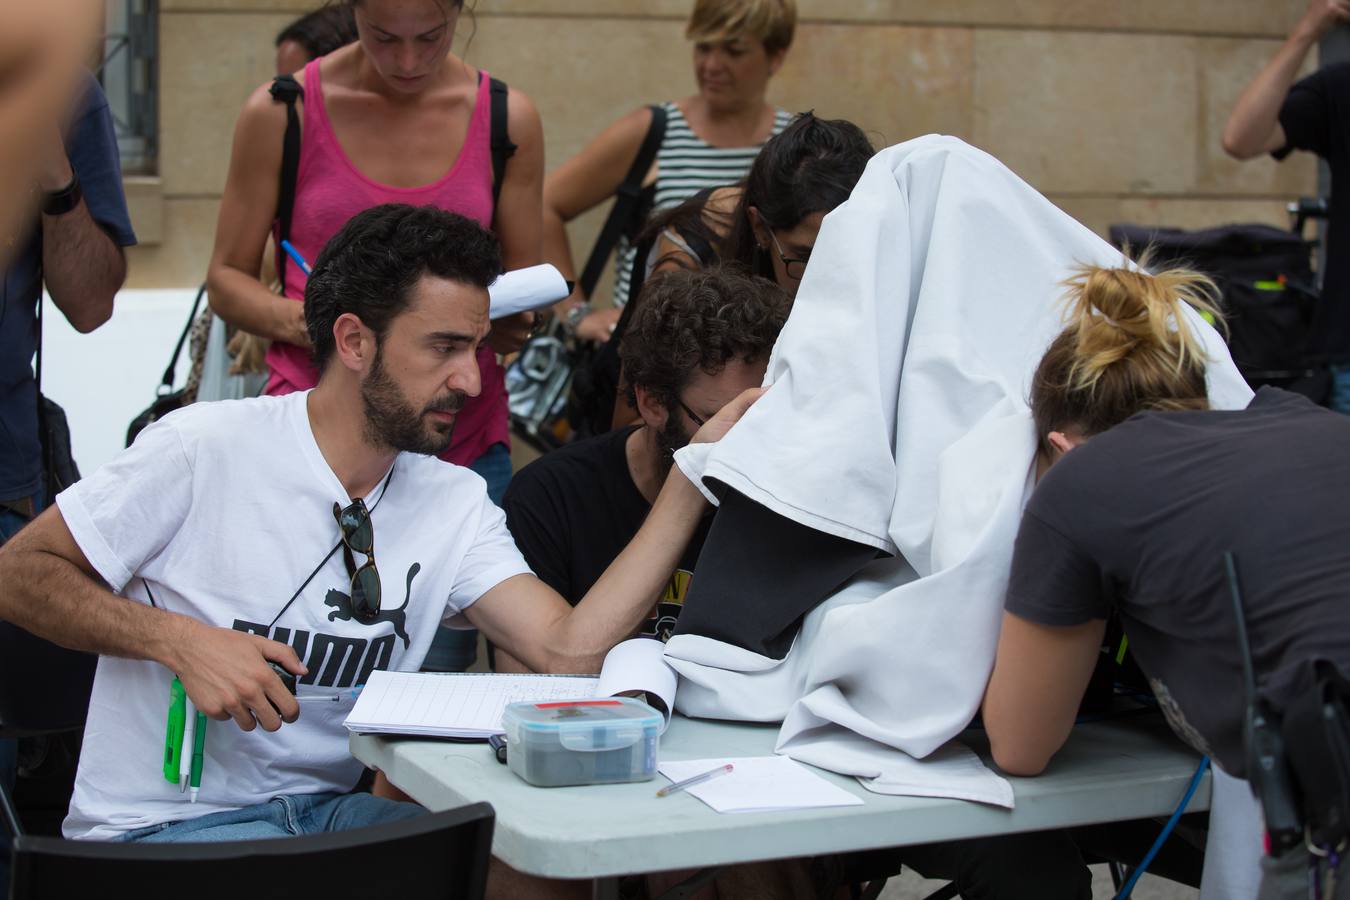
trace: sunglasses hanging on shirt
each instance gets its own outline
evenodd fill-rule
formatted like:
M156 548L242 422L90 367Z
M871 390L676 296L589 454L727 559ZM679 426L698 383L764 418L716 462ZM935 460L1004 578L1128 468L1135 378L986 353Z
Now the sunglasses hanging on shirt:
M368 510L360 497L344 508L335 502L333 511L340 530L339 540L297 589L269 624L268 633L339 549L344 551L344 558L351 580L351 594L354 618L364 624L372 624L379 616L381 592L379 576L374 563L372 514L382 501L392 480L394 469L392 465L379 496ZM352 551L367 555L367 560L360 568L356 567Z

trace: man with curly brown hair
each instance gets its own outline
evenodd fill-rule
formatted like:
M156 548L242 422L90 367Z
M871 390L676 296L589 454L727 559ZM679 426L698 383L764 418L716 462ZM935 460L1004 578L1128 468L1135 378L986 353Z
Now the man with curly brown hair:
M673 463L673 455L705 421L745 389L760 386L773 345L791 309L791 297L776 284L729 269L671 272L648 283L620 350L630 403L639 411L642 422L569 445L530 464L515 476L503 500L509 528L530 569L571 603L577 603L638 531ZM704 519L639 634L665 639L670 635L681 607L708 526ZM498 671L522 671L520 663L498 649L494 660Z

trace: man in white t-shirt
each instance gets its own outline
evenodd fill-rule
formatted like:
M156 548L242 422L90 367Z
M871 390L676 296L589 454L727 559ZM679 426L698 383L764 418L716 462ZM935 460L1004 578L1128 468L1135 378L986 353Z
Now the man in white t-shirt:
M228 840L338 829L415 815L421 808L350 791L361 774L341 727L354 688L375 668L417 671L442 619L466 622L539 672L596 672L605 651L638 627L700 518L705 500L675 469L640 533L584 600L574 608L530 573L479 476L433 457L448 443L458 409L480 386L475 352L489 331L487 286L500 269L496 239L468 219L435 209L386 204L356 215L320 255L306 290L305 317L322 378L309 393L189 406L145 430L130 450L62 494L51 508L0 551L0 617L62 645L100 654L75 790L64 831L68 837L134 840ZM210 716L200 792L195 801L162 774L166 711L175 673L198 709ZM702 428L694 440L716 440L754 399L749 391ZM299 676L298 696L338 698L300 706L268 662Z

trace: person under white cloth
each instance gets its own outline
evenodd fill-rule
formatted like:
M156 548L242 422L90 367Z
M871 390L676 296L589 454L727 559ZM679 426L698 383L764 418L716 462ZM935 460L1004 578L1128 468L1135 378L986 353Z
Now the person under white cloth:
M773 575L791 565L753 538L714 540L735 521L720 510L679 624L667 647L667 659L682 676L677 704L688 714L782 722L779 750L829 769L832 747L849 747L850 769L899 773L953 739L975 716L993 660L1013 539L1031 485L1037 437L1026 399L1031 372L1063 322L1057 301L1063 281L1082 263L1123 264L1122 255L1039 194L994 158L954 138L930 135L884 150L873 158L849 200L826 217L791 314L774 350L765 379L773 388L716 448L686 447L675 459L712 500L731 496L838 546L842 586L809 597ZM790 635L722 634L715 640L694 630L702 596L733 604L795 605L804 618ZM1216 332L1201 321L1195 331L1213 361L1207 371L1211 403L1219 408L1243 406L1251 395ZM973 799L998 800L998 788L979 784ZM709 573L710 562L728 569L721 585ZM966 796L954 782L930 789ZM733 578L735 566L755 572L754 578Z

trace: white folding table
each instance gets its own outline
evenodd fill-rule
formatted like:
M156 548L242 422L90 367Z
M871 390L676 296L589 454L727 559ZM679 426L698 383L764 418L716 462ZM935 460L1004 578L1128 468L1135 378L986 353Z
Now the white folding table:
M1043 776L1013 779L1016 808L1007 810L959 800L880 795L867 791L856 780L821 771L821 775L866 801L860 806L781 812L719 815L687 793L656 799L654 791L668 781L544 789L528 785L496 761L488 745L353 734L350 745L356 758L383 771L393 784L433 811L485 800L497 810L492 853L518 871L549 878L597 879L596 897L611 896L617 876L642 872L709 868L752 861L799 857L1168 815L1176 808L1199 761L1195 753L1179 742L1157 716L1079 725ZM686 719L677 715L661 741L660 756L668 760L771 755L778 727ZM1207 774L1187 810L1208 809L1210 788ZM987 747L980 732L969 732L962 738L988 760Z

